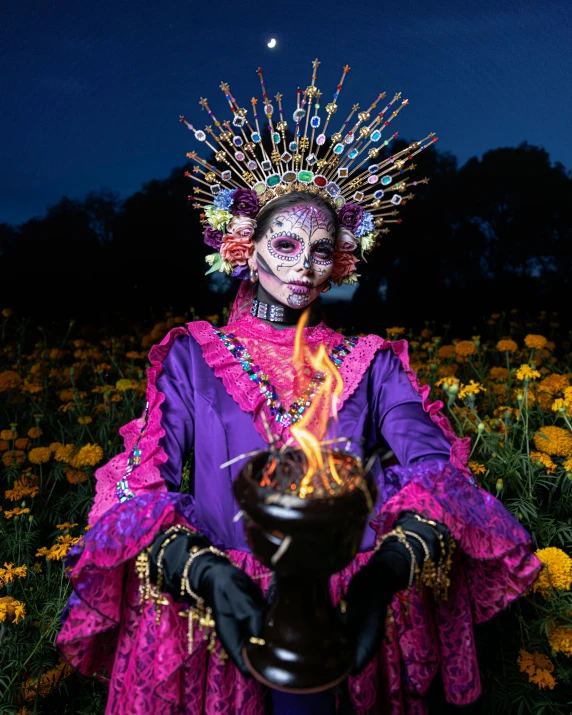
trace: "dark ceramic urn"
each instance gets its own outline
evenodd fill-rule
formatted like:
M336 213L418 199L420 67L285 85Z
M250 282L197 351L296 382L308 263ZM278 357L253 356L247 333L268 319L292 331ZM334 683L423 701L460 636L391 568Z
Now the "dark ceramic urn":
M354 655L344 627L337 616L329 594L329 577L347 565L358 551L369 513L376 496L375 489L367 480L363 480L364 488L353 488L335 496L306 498L260 486L261 471L269 458L265 453L254 458L241 471L234 484L235 496L242 510L247 540L254 555L265 565L275 571L276 591L265 620L262 643L247 643L244 654L247 665L256 679L273 688L293 693L316 692L330 688L345 678L352 668Z

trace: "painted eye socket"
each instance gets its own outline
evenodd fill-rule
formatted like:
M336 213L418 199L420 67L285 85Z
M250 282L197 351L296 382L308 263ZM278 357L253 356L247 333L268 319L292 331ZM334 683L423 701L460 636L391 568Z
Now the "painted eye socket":
M315 262L324 265L330 263L333 259L333 255L334 251L332 243L328 241L322 242L317 242L313 248L313 255Z
M284 261L293 262L299 259L303 249L303 242L293 236L283 235L276 236L269 240L267 246L269 254L276 259Z
M289 253L295 251L297 247L292 240L281 238L283 239L278 239L273 243L273 247L277 250L284 253Z

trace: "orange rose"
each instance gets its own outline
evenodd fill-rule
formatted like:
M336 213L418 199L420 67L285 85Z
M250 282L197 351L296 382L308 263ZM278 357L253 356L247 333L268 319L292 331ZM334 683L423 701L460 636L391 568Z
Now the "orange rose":
M334 265L331 277L332 281L337 281L349 275L355 271L355 267L358 262L358 258L349 251L340 251L338 250L334 252Z
M223 236L223 242L220 251L223 260L228 261L234 266L245 266L253 250L253 244L250 238L244 238L235 234L227 234Z

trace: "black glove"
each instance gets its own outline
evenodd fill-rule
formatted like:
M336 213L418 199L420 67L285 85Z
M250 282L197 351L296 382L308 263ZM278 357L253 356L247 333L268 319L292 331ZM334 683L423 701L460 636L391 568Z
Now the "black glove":
M265 606L263 594L246 573L233 565L224 557L209 552L196 557L189 568L188 578L191 590L204 600L205 604L212 609L212 615L216 623L216 633L226 652L244 675L250 675L242 656L242 650L249 637L260 637L262 630ZM176 602L195 603L189 594L181 596L180 591L183 569L190 556L190 549L195 546L200 549L207 548L212 544L201 534L180 534L165 548L162 560L163 582L162 590L171 594ZM157 557L166 536L162 534L155 539L150 555L150 580L156 584L157 572Z
M379 647L383 636L387 608L396 592L407 588L410 576L411 556L408 550L394 535L385 540L379 550L374 553L367 564L352 578L346 597L347 609L344 619L355 645L355 662L352 674L358 674L369 662ZM414 513L410 511L403 511L399 516L394 525L417 534L426 542L433 561L437 562L440 555L440 542L432 527L415 518ZM421 567L425 558L423 548L419 541L413 537L407 536L408 543L412 547L418 566ZM437 528L444 538L447 549L449 533L444 525L438 523Z

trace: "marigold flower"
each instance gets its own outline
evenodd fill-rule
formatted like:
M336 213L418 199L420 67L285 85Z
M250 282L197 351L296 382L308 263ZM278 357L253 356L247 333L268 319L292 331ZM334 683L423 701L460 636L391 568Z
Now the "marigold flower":
M35 700L38 697L46 697L56 688L61 684L62 680L70 676L74 669L62 659L60 658L58 665L42 674L40 678L31 678L25 681L21 685L22 697L27 701Z
M530 458L533 463L538 463L543 465L546 469L549 474L555 473L557 466L547 454L540 452L536 452L532 451L530 455Z
M4 562L4 568L0 568L0 587L13 582L17 579L25 578L27 574L27 566L23 565L15 568L12 563L8 563Z
M567 459L563 464L564 469L568 472L572 472L572 459Z
M135 390L138 384L136 380L126 379L121 379L116 382L115 389L121 392L125 392L131 390Z
M68 463L70 459L71 454L74 449L74 444L69 444L63 445L59 444L56 448L54 452L54 459L59 462L63 462Z
M67 553L82 537L73 537L68 534L62 536L58 536L55 543L51 548L43 547L36 552L36 557L44 556L49 560L61 560Z
M474 462L469 462L468 465L471 471L474 475L485 474L486 470L486 469L485 465L480 463Z
M516 375L518 379L522 381L527 380L535 379L541 377L541 373L532 368L527 364L523 364L517 371Z
M521 672L526 673L530 682L537 684L540 689L548 688L553 690L557 682L551 674L554 670L554 665L548 657L536 651L532 654L523 649L520 649L517 661Z
M18 388L22 382L22 379L18 373L14 371L8 370L9 371L0 372L0 392L6 392Z
M559 427L550 425L544 425L533 437L534 445L538 451L551 455L568 457L572 455L572 435L569 431Z
M91 416L86 416L84 417L80 416L77 421L78 421L79 424L88 424L92 423L93 420Z
M4 512L4 516L7 520L8 519L12 518L14 516L18 516L29 513L31 509L27 508L19 508L17 507L12 510L8 510Z
M489 375L492 379L497 380L506 381L509 376L508 368L497 366L490 368Z
M386 328L386 333L388 336L388 338L392 338L405 333L405 328L403 327L393 327L391 328Z
M88 480L88 476L82 470L65 468L64 473L68 482L71 484L75 484L84 483Z
M486 390L481 383L470 380L470 383L467 385L462 385L459 392L459 398L463 399L471 395L475 395Z
M1 439L0 442L0 452L4 452L4 451L8 450L9 446L8 442L5 440Z
M17 449L26 449L30 444L30 439L27 437L22 437L24 438L19 438L15 440L14 444Z
M7 467L14 467L20 465L24 460L24 452L21 450L10 450L3 453L2 460L3 464Z
M444 345L440 347L439 346L437 354L439 358L444 360L447 359L451 359L455 357L456 353L454 345Z
M82 447L78 453L69 459L69 463L72 467L77 468L88 466L94 466L102 460L103 456L103 450L99 445L88 443Z
M78 526L78 524L76 523L65 522L61 524L57 524L56 527L59 530L68 530L74 527Z
M553 625L549 622L548 627L548 641L551 647L552 651L563 653L569 657L572 657L572 626L563 626L561 627ZM567 614L572 616L572 611Z
M473 340L465 340L458 342L455 346L455 351L457 356L463 357L467 357L477 353L477 348Z
M499 351L504 352L514 353L518 350L518 346L516 342L511 339L503 339L498 342L496 347Z
M551 589L556 589L564 591L569 591L572 583L572 559L567 554L557 547L547 547L536 551L535 553L539 560L543 562L546 566L540 573L537 579L533 585L534 592L540 591L543 596L549 597Z
M28 460L33 464L43 464L49 461L51 457L51 451L49 447L36 447L31 450L28 454Z
M5 499L12 501L20 501L27 496L31 496L33 498L39 493L39 487L30 480L25 477L21 477L21 479L13 482L13 489L5 491Z
M3 429L5 430L0 431L0 439L6 440L10 440L15 439L18 437L18 433L7 429Z
M537 387L538 391L546 392L554 396L563 391L569 386L569 380L567 376L555 373L552 373L539 382Z
M539 335L529 334L524 339L525 345L530 348L538 350L542 350L547 344L547 339L543 336Z
M25 616L25 604L9 596L0 598L0 622L4 622L11 618L13 623L18 623L21 619L23 620Z

